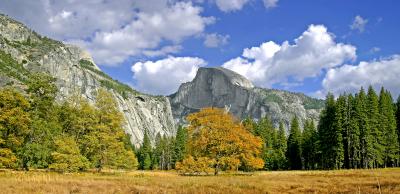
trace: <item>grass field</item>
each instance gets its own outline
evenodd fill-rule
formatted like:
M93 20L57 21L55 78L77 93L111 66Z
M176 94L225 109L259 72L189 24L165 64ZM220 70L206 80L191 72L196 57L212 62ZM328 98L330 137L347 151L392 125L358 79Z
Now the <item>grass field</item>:
M251 175L248 174L236 175L227 174L218 176L181 176L173 172L145 172L141 171L119 172L62 174L50 172L32 172L12 171L6 170L0 171L0 193L95 193L93 194L102 193L226 193L230 194L239 193L346 193L400 193L400 168L394 169L356 170L324 171L291 171L269 172L257 172Z

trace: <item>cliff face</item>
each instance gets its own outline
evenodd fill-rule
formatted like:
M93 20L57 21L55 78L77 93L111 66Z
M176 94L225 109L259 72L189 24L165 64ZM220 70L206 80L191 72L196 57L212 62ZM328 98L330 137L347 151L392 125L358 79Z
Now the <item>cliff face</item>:
M118 103L119 108L126 118L125 131L131 135L131 142L137 146L142 142L144 131L148 129L151 139L155 139L157 133L169 136L174 135L176 123L185 123L184 118L190 113L195 112L204 107L215 107L226 108L237 117L242 118L250 117L256 119L269 116L276 127L281 120L288 126L291 119L296 115L302 124L306 118L312 118L317 121L319 113L323 106L323 101L311 98L299 93L293 93L285 91L257 88L248 80L235 72L222 68L200 68L192 82L182 84L177 92L169 97L159 96L152 96L140 93L127 86L113 79L101 71L88 53L77 47L43 37L32 31L20 23L0 14L0 87L8 85L23 89L27 78L31 72L47 72L57 79L57 85L59 89L58 100L62 100L73 94L80 94L93 103L97 89L104 88L111 91Z
M47 72L57 79L57 85L59 89L58 100L64 99L72 94L80 94L93 102L96 91L100 88L106 88L113 94L119 105L119 109L123 112L126 120L125 129L127 133L131 135L131 142L137 145L142 141L144 130L148 130L152 138L158 133L172 135L175 133L175 125L172 116L169 99L165 97L158 97L142 94L119 82L114 80L110 77L102 72L94 62L89 54L80 48L42 37L21 24L3 15L0 15L0 53L1 57L0 82L0 86L9 85L13 85L17 87L24 87L24 81L27 75L31 72L36 72L40 71Z
M197 111L204 107L216 107L229 109L234 115L242 119L249 117L257 119L267 116L271 118L276 127L282 119L288 128L291 119L296 115L299 119L301 124L308 118L312 118L318 120L319 113L323 106L323 101L311 98L299 93L294 93L278 90L271 90L254 87L252 83L242 76L230 70L219 67L220 68L200 68L196 76L192 82L182 84L177 92L169 97L171 102L174 117L177 122L184 122L185 116L189 113Z

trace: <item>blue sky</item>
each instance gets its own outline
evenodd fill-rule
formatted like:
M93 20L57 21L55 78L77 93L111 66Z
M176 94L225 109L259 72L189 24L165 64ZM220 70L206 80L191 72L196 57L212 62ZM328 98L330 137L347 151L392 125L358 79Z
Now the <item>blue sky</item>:
M397 78L400 72L400 19L400 1L390 0L374 1L336 0L338 1L318 0L291 1L287 0L206 0L185 1L165 0L132 0L111 1L91 0L84 3L72 0L63 2L44 0L39 1L17 0L0 4L0 11L20 20L35 30L48 36L84 47L93 55L95 61L103 70L114 78L126 83L143 92L154 94L169 94L175 91L180 84L192 80L198 67L207 66L223 66L238 72L254 82L257 86L303 92L309 95L322 98L329 91L338 94L344 92L355 92L362 86L372 85L378 90L382 85L389 89L396 97L400 92L400 82ZM267 45L260 46L270 41L274 42Z

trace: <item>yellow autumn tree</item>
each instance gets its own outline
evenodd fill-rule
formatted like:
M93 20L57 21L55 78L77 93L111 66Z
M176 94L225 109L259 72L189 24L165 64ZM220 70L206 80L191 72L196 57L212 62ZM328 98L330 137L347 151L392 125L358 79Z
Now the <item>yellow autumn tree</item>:
M262 140L258 137L253 136L234 116L222 109L214 108L204 108L199 112L191 114L187 117L189 123L188 130L189 139L188 137L188 155L182 162L177 165L178 169L184 173L189 173L194 172L192 168L196 168L197 172L199 169L198 165L205 169L212 168L216 176L220 171L231 170L237 170L240 168L246 170L254 170L262 168L264 164L263 160L259 157L262 149ZM196 161L200 160L201 164L196 165Z

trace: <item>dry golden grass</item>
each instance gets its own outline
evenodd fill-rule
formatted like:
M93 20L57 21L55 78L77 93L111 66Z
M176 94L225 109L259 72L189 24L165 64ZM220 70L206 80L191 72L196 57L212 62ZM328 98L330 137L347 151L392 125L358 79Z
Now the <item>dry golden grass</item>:
M321 171L292 171L270 172L258 172L251 175L232 175L210 176L180 176L174 172L148 172L138 171L124 172L88 173L61 174L50 172L36 172L7 171L9 170L0 171L0 193L96 193L205 193L226 193L230 194L239 193L344 193L400 193L400 168L391 169L359 170Z

